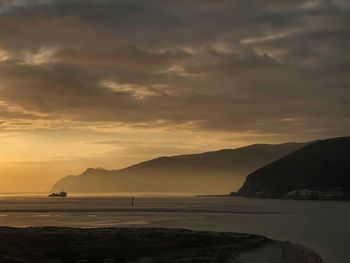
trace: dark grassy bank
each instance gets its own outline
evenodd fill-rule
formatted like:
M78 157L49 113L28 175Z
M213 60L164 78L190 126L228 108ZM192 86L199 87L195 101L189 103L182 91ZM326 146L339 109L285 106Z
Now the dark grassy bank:
M229 233L205 232L199 232L187 230L161 229L146 228L142 229L116 229L112 228L100 229L49 228L0 228L0 262L77 262L81 260L88 260L88 262L102 262L106 259L112 258L119 262L140 262L144 261L159 262L172 262L176 261L187 262L225 262L236 255L261 247L270 242L267 238L256 235Z

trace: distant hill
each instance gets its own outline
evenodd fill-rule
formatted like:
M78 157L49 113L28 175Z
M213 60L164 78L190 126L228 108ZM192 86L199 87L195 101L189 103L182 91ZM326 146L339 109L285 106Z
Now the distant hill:
M350 137L329 139L318 141L306 146L259 169L248 175L244 184L239 191L237 195L246 196L256 196L256 192L266 192L268 196L279 196L290 191L299 189L322 190L329 188L342 188L346 193L350 193Z
M59 191L63 189L70 193L74 192L79 193L97 193L138 192L181 193L214 194L231 192L236 186L236 190L243 183L245 176L256 169L265 165L281 157L306 145L305 143L288 143L279 145L257 144L235 149L226 149L218 151L197 154L181 155L170 157L162 157L144 162L119 170L109 170L89 168L79 176L67 176L55 183L52 189L54 191Z

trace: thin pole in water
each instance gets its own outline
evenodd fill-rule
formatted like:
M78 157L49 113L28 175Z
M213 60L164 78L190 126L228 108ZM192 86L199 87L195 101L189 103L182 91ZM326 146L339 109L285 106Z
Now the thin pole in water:
M132 197L131 200L131 205L133 208L134 204L134 197Z

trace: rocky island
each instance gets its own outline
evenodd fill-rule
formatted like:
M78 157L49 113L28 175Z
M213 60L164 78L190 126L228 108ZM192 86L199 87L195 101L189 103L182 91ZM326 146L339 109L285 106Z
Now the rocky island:
M0 262L56 262L107 262L111 263L116 262L196 262L267 263L302 263L317 262L322 263L323 261L315 252L305 247L287 242L275 241L258 235L231 233L209 232L177 229L141 228L109 228L87 229L45 227L47 228L0 228Z

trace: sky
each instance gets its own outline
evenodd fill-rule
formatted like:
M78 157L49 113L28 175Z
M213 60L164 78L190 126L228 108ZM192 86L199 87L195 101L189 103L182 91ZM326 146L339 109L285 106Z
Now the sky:
M136 162L160 156L200 152L225 148L233 148L255 143L274 143L311 140L349 135L350 127L350 2L346 0L222 0L215 1L151 0L0 0L0 192L47 191L57 179L69 174L79 174L89 167L121 168Z

